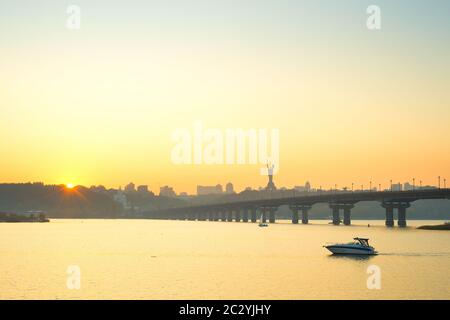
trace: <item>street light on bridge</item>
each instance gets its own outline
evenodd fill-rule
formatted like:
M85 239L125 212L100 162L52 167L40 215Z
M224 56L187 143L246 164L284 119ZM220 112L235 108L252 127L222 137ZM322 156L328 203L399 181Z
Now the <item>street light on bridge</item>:
M354 183L352 181L352 186L351 189L353 193L354 190Z
M415 178L413 178L413 190L415 190Z
M394 190L393 189L392 180L390 180L390 191Z
M438 176L438 187L440 190L440 178L442 177Z

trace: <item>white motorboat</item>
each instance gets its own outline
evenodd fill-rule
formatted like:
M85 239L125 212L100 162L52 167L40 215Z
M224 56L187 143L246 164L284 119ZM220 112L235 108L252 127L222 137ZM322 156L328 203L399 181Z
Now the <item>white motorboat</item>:
M360 255L376 255L377 253L373 247L369 245L369 239L365 238L360 238L356 237L353 242L348 243L344 244L334 244L323 246L327 249L334 254Z

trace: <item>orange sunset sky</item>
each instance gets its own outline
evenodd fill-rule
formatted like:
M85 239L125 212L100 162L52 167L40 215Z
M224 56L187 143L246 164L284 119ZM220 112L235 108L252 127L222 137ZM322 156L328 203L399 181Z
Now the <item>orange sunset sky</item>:
M438 176L450 179L450 29L444 12L449 12L448 2L439 2L431 9L426 3L379 1L383 19L382 30L374 31L366 29L367 1L349 1L349 6L341 7L333 1L275 1L268 3L226 1L221 4L196 0L188 7L182 1L162 2L135 1L132 5L79 1L82 11L81 30L68 30L65 25L65 5L50 2L27 4L20 2L0 5L0 182L22 182L35 181L118 187L131 182L148 185L156 193L162 185L170 185L177 191L195 192L197 184L210 185L232 181L237 190L265 185L267 178L259 174L260 165L176 165L171 161L172 133L179 127L193 131L194 121L201 121L205 128L280 129L280 163L275 185L290 187L310 181L314 187L350 187L351 183L387 187L391 178L395 182L415 181L436 185Z

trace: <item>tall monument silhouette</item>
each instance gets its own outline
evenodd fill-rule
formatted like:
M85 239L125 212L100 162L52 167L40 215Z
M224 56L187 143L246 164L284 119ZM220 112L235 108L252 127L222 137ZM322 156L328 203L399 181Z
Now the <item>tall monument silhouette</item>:
M274 164L271 165L267 164L268 173L268 177L269 179L268 183L266 187L266 190L276 190L276 187L273 181L273 174Z

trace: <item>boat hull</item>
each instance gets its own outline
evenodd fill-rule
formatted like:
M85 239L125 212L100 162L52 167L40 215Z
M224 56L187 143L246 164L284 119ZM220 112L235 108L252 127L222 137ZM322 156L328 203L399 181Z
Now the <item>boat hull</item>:
M329 246L325 246L328 250L334 254L355 255L377 255L376 251L372 248L364 247L359 247L340 245L331 245Z

